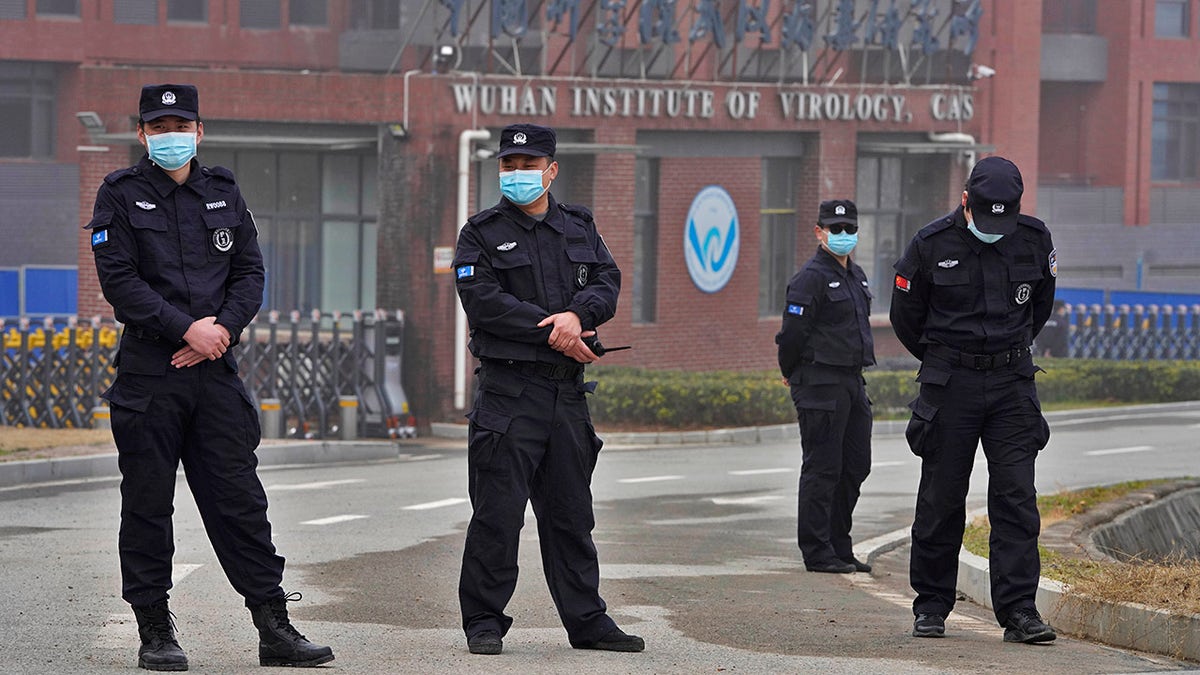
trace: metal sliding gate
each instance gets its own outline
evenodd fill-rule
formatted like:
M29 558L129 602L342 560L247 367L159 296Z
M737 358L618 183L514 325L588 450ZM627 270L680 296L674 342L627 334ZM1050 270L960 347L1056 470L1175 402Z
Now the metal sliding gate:
M234 348L245 385L259 407L279 411L263 418L277 420L279 425L263 429L265 437L329 438L347 435L342 420L354 419L353 437L392 437L414 435L408 402L401 384L404 316L402 310L324 314L316 310L306 316L293 310L283 321L277 311L250 325ZM104 403L99 397L116 375L111 366L118 347L119 325L97 318L81 327L73 317L47 319L39 326L24 318L11 325L0 319L4 348L0 356L0 425L54 428L84 428L96 425L96 412L102 412ZM357 414L347 417L342 410L352 406Z

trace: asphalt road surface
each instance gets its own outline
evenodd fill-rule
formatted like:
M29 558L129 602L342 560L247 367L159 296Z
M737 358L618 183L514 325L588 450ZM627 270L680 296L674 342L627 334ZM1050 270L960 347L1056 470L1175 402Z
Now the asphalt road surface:
M469 655L461 632L456 590L465 524L469 520L463 442L434 441L408 447L400 461L263 470L277 546L288 562L284 588L304 592L304 601L290 605L294 623L315 641L333 646L337 657L328 669L346 673L966 673L1002 670L1019 673L1122 673L1183 670L1188 664L1067 638L1042 646L1004 644L990 612L963 601L948 622L947 639L912 639L906 550L883 555L872 575L823 575L804 572L794 540L798 443L673 447L605 447L594 480L603 594L617 623L648 642L643 654L616 654L571 650L544 585L531 512L523 535L521 580L508 612L516 618L500 657ZM136 624L120 597L116 543L119 503L116 479L0 490L1 673L125 673L136 666ZM1116 410L1095 418L1054 420L1051 443L1039 459L1040 492L1123 480L1196 474L1200 405ZM182 477L177 488L175 588L171 595L180 638L195 673L260 673L250 616L217 565ZM873 469L857 511L854 534L859 541L909 527L920 466L899 436L876 435ZM971 508L983 507L986 473L981 452L970 495Z

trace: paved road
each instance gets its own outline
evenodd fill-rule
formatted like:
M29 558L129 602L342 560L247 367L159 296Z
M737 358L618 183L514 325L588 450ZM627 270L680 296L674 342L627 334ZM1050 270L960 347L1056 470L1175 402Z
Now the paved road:
M594 481L604 594L618 622L647 639L648 652L635 655L571 651L542 581L532 515L523 540L521 581L510 610L517 619L500 658L467 655L461 636L455 590L465 522L465 452L459 442L432 442L393 462L264 470L278 547L290 559L285 586L306 595L291 611L302 631L336 648L336 670L349 673L567 672L578 673L829 673L1019 672L1090 673L1145 672L1183 668L1167 658L1133 654L1071 639L1040 647L1003 644L989 613L964 602L950 620L947 640L913 640L904 550L882 557L873 575L829 576L803 572L794 543L794 498L798 449L793 442L760 445L605 449ZM136 662L134 617L120 600L115 545L119 505L115 479L0 491L0 585L6 610L0 615L0 673L100 673L128 671ZM1199 405L1117 411L1085 420L1056 419L1051 444L1040 459L1040 491L1135 478L1196 474ZM194 672L259 672L250 618L218 568L182 479L177 507L177 584L171 601ZM857 514L855 537L862 540L909 526L919 467L899 436L877 436L873 469ZM972 487L971 506L982 507L985 473L981 462Z

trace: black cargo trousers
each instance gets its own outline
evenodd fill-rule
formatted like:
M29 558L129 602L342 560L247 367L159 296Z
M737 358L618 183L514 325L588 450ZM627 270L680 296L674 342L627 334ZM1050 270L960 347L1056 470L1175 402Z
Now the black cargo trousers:
M987 507L990 524L990 580L994 613L1001 626L1016 608L1033 608L1041 568L1037 542L1040 526L1034 483L1036 456L1049 440L1049 427L1042 414L1033 377L1038 370L1027 348L1002 359L982 358L977 361L952 349L930 346L917 377L920 395L908 405L913 412L905 434L913 452L923 460L912 534L909 583L917 594L913 604L913 613L948 615L955 605L958 558L965 526L966 499L977 446L982 445L988 467Z
M541 364L484 361L478 371L478 392L470 415L468 459L469 491L473 512L466 538L459 589L464 632L468 638L490 630L504 636L514 620L503 612L515 589L518 573L518 545L527 505L531 501L536 518L543 567L550 592L571 644L593 643L616 627L599 593L599 561L591 534L595 524L590 483L602 443L594 431L584 394L594 387L583 381L583 367L532 368Z
M798 487L797 541L805 562L810 565L828 562L832 558L847 560L853 556L851 535L852 515L860 494L860 488L870 472L871 456L872 410L860 369L808 364L799 369L799 384L791 384L791 395L796 408L801 437L802 463Z

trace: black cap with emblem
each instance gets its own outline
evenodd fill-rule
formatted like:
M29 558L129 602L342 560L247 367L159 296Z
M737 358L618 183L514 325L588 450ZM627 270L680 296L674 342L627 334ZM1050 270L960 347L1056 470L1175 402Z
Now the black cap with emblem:
M828 200L820 203L819 210L818 223L823 226L835 224L857 224L857 209L855 203L850 200Z
M553 157L556 150L556 135L554 130L548 127L531 124L516 124L505 127L501 132L498 158L516 154L522 154L537 157Z
M176 84L160 84L158 85L146 85L142 88L139 105L139 114L141 121L146 122L165 116L175 116L189 120L198 120L198 92L196 87L192 85Z
M971 210L975 227L982 232L989 234L1010 234L1016 230L1023 188L1023 181L1019 170L1013 162L1002 157L993 156L979 160L973 168L967 182L967 205Z

